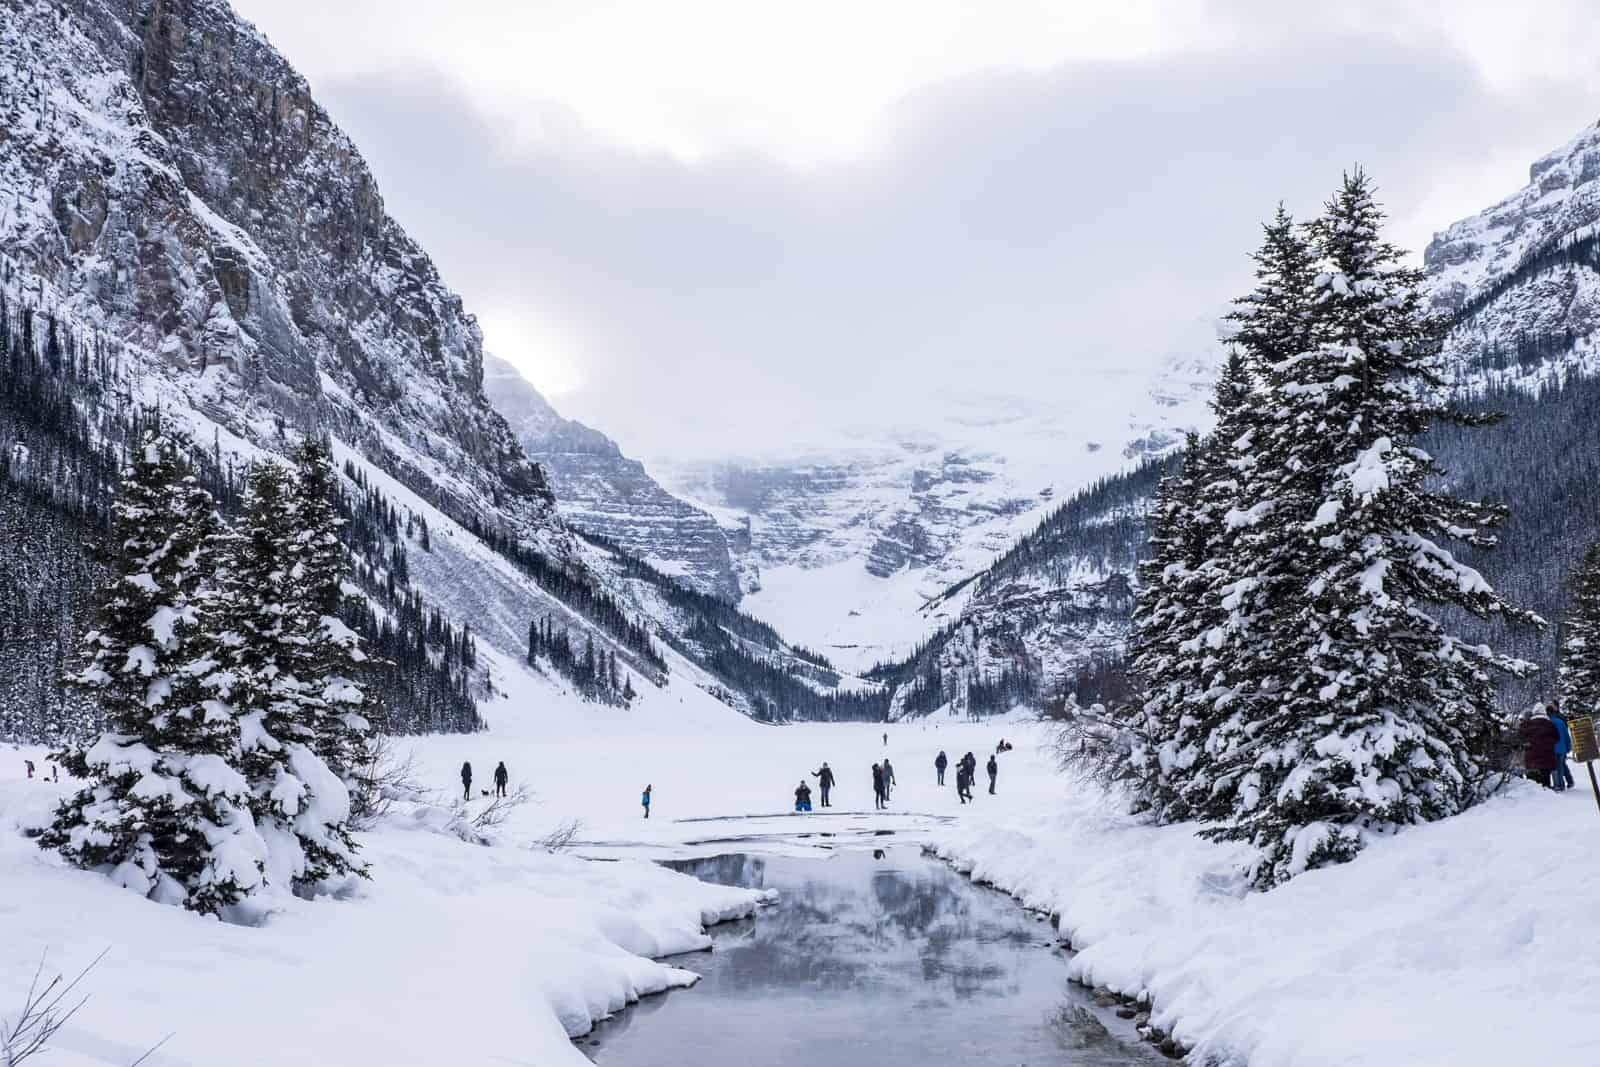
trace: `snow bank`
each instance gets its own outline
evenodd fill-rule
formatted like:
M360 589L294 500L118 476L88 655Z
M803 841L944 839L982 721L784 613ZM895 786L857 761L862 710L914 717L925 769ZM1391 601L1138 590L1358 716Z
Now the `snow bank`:
M110 952L85 983L93 999L53 1043L52 1064L127 1064L169 1032L176 1034L151 1064L429 1064L464 1062L587 1065L568 1038L642 996L693 983L694 974L651 958L709 948L704 924L752 914L768 897L760 892L707 885L644 861L593 862L514 845L488 848L466 844L424 828L385 827L360 837L374 877L347 900L280 898L262 927L228 926L121 891L102 875L71 869L24 837L21 828L42 823L69 786L14 776L25 755L46 769L43 752L7 750L0 794L0 930L4 930L5 964L0 970L0 1015L16 1010L40 955L48 950L50 969L74 974L104 948Z
M1082 981L1133 996L1148 991L1156 1002L1151 1022L1193 1050L1189 1063L1261 1067L1375 1067L1512 1063L1559 1042L1561 1057L1585 1063L1600 1053L1600 1039L1584 1023L1600 978L1600 963L1580 945L1589 921L1578 888L1600 882L1600 854L1590 844L1600 825L1588 788L1557 795L1519 781L1506 794L1462 816L1381 841L1351 864L1305 874L1271 894L1247 893L1234 871L1241 850L1200 840L1186 827L1141 826L1092 791L1072 790L1050 815L961 824L936 831L939 854L975 878L1012 892L1030 906L1053 913L1077 949L1073 970Z

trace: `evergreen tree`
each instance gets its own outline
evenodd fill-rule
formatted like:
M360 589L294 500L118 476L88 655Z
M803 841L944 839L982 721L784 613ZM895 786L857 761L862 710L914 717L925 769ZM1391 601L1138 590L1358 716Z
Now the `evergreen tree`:
M1131 666L1143 682L1145 698L1141 703L1114 711L1125 736L1110 758L1116 763L1115 776L1135 783L1136 809L1151 811L1160 818L1183 819L1178 786L1195 757L1194 751L1180 751L1175 744L1179 722L1190 713L1199 697L1200 679L1193 656L1183 650L1194 634L1193 622L1203 588L1200 567L1205 558L1204 532L1198 520L1201 447L1197 435L1189 434L1181 470L1161 480L1149 514L1150 552L1138 567L1139 588L1133 614L1130 647ZM927 687L930 698L938 692L938 684Z
M1493 729L1493 674L1523 672L1527 665L1452 635L1435 615L1444 606L1484 618L1538 621L1510 605L1445 546L1452 541L1487 550L1505 509L1436 492L1437 466L1416 441L1438 419L1479 426L1490 419L1456 413L1437 401L1436 363L1444 324L1427 313L1420 277L1380 235L1382 216L1364 174L1348 179L1309 233L1318 263L1308 298L1284 299L1308 320L1299 332L1306 350L1266 362L1273 429L1262 445L1259 497L1271 506L1248 540L1247 568L1261 577L1246 599L1252 626L1249 695L1207 759L1233 810L1212 836L1250 841L1260 850L1254 881L1271 887L1304 870L1350 859L1372 835L1456 813L1477 800Z
M1570 714L1600 715L1600 542L1589 548L1570 580L1568 605L1565 618L1559 673L1559 686L1563 704Z
M1280 203L1255 254L1256 285L1230 312L1233 344L1211 404L1218 422L1199 461L1198 520L1204 530L1206 561L1196 582L1204 588L1189 619L1199 634L1181 651L1203 675L1202 694L1187 713L1172 722L1168 750L1183 755L1183 771L1174 785L1184 799L1161 813L1178 818L1227 819L1233 814L1243 776L1225 755L1237 745L1250 743L1247 732L1262 712L1269 715L1275 650L1263 637L1264 613L1295 594L1290 575L1274 562L1280 489L1273 455L1281 450L1286 410L1276 390L1313 343L1315 251Z
M291 505L296 536L285 601L288 628L302 641L302 652L295 665L295 676L308 688L310 717L314 720L314 749L341 780L352 782L355 768L365 764L373 703L360 680L366 659L358 635L340 619L349 554L338 536L344 522L335 508L336 475L328 442L309 437L292 453L295 466Z
M300 541L288 472L270 460L255 467L249 475L238 531L227 538L227 561L212 615L221 668L206 680L241 720L241 766L252 786L252 808L273 855L269 873L305 893L326 879L361 870L347 826L351 803L347 787L317 753L317 729L323 720L320 697L294 673L305 641L283 601Z
M217 666L206 655L199 606L212 565L211 550L220 525L210 496L183 467L180 441L150 429L132 451L114 508L110 585L103 589L96 628L84 636L85 668L67 680L99 702L108 728L87 750L57 757L90 784L63 803L40 842L79 866L106 871L117 882L160 901L212 914L238 902L262 884L266 848L250 814L248 785L237 770L240 742L238 725L226 707L209 698L199 680Z

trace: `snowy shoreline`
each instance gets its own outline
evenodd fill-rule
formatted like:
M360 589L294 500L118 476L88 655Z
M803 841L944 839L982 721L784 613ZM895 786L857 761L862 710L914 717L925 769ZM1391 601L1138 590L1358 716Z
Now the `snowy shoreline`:
M0 784L0 897L8 964L0 973L0 1016L14 1012L41 957L49 974L75 974L104 948L110 952L84 981L91 1002L52 1043L52 1064L126 1064L170 1032L177 1036L149 1062L154 1065L329 1063L436 1064L458 1056L480 1061L588 1065L570 1040L643 997L694 984L698 975L665 960L710 948L707 926L747 917L775 900L771 892L710 885L644 860L594 861L506 843L486 847L393 821L361 836L373 877L344 899L276 897L262 926L231 925L142 899L99 874L71 869L23 833L43 819L70 784L11 778ZM44 768L42 751L22 750Z
M898 831L896 841L931 845L938 857L1057 921L1075 951L1071 970L1089 986L1153 999L1151 1023L1193 1051L1189 1062L1214 1067L1470 1067L1514 1062L1554 1031L1567 1054L1600 1056L1600 1039L1561 1023L1588 1015L1600 965L1582 950L1581 887L1600 883L1594 803L1586 788L1559 796L1521 782L1465 814L1379 841L1349 865L1310 872L1269 893L1245 893L1238 847L1201 841L1188 826L1150 827L1054 771L1043 728L1016 720L978 724L931 721L881 725L757 726L716 705L655 693L629 714L597 712L519 694L498 705L491 733L415 740L422 780L444 786L467 758L488 767L501 758L540 795L502 830L504 842L534 842L575 816L618 862L594 862L507 845L484 848L422 830L386 827L361 838L375 876L348 901L285 899L264 928L237 928L150 903L94 874L69 869L15 830L67 787L19 780L21 751L0 747L0 920L9 952L0 976L0 1015L12 1009L46 946L52 968L72 973L109 944L113 952L93 975L91 1004L57 1044L62 1067L126 1064L171 1030L178 1034L151 1065L331 1063L429 1064L462 1058L588 1067L569 1037L642 996L692 983L691 972L661 959L707 945L706 925L758 907L750 892L703 884L643 858L740 850L740 834ZM991 750L1001 735L1018 746L1002 757L998 793L965 806L933 780L933 755ZM837 820L788 815L749 819L827 759L840 771ZM873 813L863 769L890 752L900 778L890 813ZM652 819L642 820L637 791L648 780L657 789Z
M1073 950L1073 980L1149 1015L1149 1025L1201 1067L1362 1067L1507 1063L1562 1018L1581 1018L1592 1009L1585 991L1596 987L1600 969L1570 942L1571 904L1535 873L1559 870L1559 885L1577 885L1600 875L1600 861L1582 846L1594 831L1593 800L1586 791L1556 795L1516 781L1504 794L1465 814L1380 841L1353 863L1308 874L1271 893L1247 892L1237 869L1239 849L1202 841L1187 827L1143 826L1091 791L1070 793L1066 813L986 825L961 825L937 832L933 852L970 878L1010 894L1023 906L1050 915ZM1567 1052L1600 1053L1600 1040L1580 1031L1561 1038Z

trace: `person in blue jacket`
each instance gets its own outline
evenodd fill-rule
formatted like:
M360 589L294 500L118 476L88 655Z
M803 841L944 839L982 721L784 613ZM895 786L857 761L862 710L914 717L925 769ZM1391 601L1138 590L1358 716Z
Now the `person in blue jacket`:
M1561 710L1558 701L1552 700L1547 709L1547 714L1557 728L1559 739L1556 746L1556 766L1551 775L1552 788L1558 791L1573 787L1575 783L1567 758L1572 750L1572 737L1567 719Z
M649 819L651 798L653 786L648 783L642 794L641 799L645 819Z

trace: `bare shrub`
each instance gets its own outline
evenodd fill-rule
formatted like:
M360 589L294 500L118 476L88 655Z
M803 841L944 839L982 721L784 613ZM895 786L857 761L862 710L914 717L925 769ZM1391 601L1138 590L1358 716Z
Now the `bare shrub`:
M554 853L568 850L575 842L582 830L582 824L579 819L567 819L542 838L535 841L531 847Z
M79 986L109 952L109 948L102 951L69 982L61 972L41 985L48 953L42 954L19 1014L15 1019L0 1016L0 1067L17 1067L37 1054L49 1051L49 1042L87 1003L90 995L77 993ZM169 1034L128 1066L136 1067L144 1063L174 1035Z
M1102 703L1081 708L1072 695L1050 702L1045 717L1054 724L1050 746L1058 766L1065 772L1107 788L1128 789L1137 783L1129 758L1135 741L1134 731L1123 722L1113 718Z
M40 983L45 969L47 953L42 955L19 1015L14 1021L9 1018L0 1018L0 1066L15 1067L38 1053L46 1051L49 1040L76 1015L88 1000L88 995L75 996L75 992L82 981L106 955L109 949L103 951L69 982L60 972L41 987Z
M370 830L390 815L397 802L424 803L428 798L411 750L400 750L387 735L377 735L369 742L366 758L354 769L355 780L351 795L351 827L360 831Z
M471 825L476 829L485 831L495 829L502 825L514 811L530 802L532 798L532 792L526 784L520 782L504 796L497 796L487 805L471 817Z
M505 796L498 796L475 813L468 801L462 798L452 799L445 810L447 815L442 825L436 828L441 832L453 835L464 841L484 845L495 844L495 832L517 809L533 800L533 792L524 784L518 784Z

